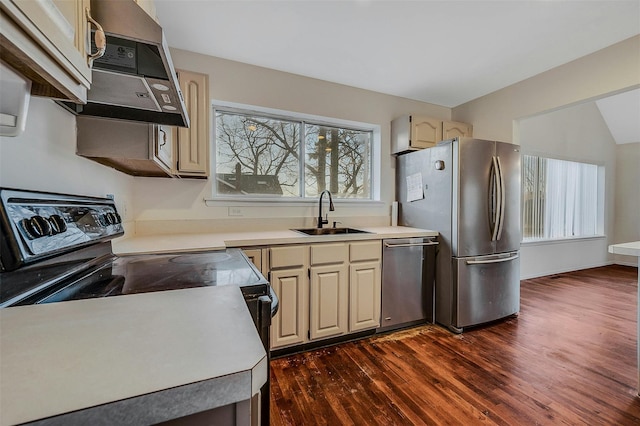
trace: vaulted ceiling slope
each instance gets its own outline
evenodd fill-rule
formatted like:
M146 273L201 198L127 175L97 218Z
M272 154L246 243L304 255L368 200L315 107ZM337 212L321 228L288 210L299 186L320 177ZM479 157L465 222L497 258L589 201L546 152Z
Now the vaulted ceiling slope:
M542 1L511 0L487 1L319 0L246 0L242 1L156 0L157 14L173 47L324 80L449 107L454 107L611 45L640 33L640 0Z
M617 144L637 143L640 142L640 89L636 89L604 98L596 101L596 104L600 111L610 131L613 138Z

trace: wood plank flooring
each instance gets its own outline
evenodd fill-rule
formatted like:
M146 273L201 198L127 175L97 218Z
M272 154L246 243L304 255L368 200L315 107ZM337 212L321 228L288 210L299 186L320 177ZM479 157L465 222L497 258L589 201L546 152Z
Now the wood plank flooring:
M640 425L640 398L636 394L636 360L637 268L614 265L522 281L520 315L488 326L469 330L457 336L439 326L429 325L272 360L271 365L271 425L438 425L443 424L482 425Z

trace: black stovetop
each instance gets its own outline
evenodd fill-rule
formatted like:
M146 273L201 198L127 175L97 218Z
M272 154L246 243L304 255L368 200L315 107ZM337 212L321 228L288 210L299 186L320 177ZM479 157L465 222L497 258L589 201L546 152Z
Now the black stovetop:
M240 287L245 298L269 295L269 283L239 249L194 253L154 254L117 257L112 253L110 240L124 234L122 220L112 199L94 197L0 188L0 307L28 304L111 296L117 295L208 286L234 285Z
M72 275L51 286L34 292L23 299L13 303L15 305L46 303L159 291L182 289L207 286L217 286L230 285L239 286L245 297L257 297L269 294L269 284L239 248L198 253L156 254L109 257L94 267L83 272ZM11 287L12 281L8 281L2 287L5 294ZM13 278L24 282L24 272L21 277ZM53 267L64 270L67 266ZM8 298L6 293L2 299ZM10 276L16 276L17 271Z

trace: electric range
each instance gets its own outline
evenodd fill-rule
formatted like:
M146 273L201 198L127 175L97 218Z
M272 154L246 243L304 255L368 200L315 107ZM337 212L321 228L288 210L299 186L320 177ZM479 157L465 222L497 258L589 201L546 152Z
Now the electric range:
M94 298L109 297L146 292L165 291L207 286L239 286L266 351L269 355L269 330L272 317L278 309L278 299L266 280L240 249L231 249L201 252L188 252L118 256L112 252L111 240L125 233L113 199L0 188L0 308ZM262 389L261 421L264 425L269 423L269 380Z

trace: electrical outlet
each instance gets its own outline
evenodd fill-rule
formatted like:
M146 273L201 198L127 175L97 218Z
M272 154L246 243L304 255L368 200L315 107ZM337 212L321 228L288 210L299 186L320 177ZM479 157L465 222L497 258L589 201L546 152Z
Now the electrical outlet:
M228 216L237 216L235 217L243 216L243 212L241 207L228 207Z

